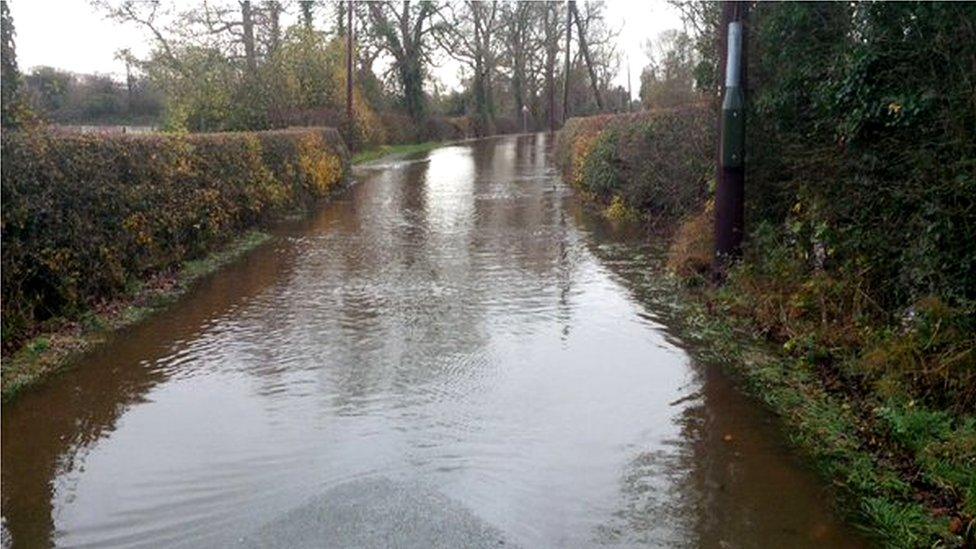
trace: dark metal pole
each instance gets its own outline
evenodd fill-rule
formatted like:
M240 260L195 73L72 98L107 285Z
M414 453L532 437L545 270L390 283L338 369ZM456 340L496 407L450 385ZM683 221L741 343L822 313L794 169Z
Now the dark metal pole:
M346 117L348 122L352 125L353 115L353 0L349 0L348 5L346 37L347 39L347 52L346 61L347 67L346 106Z
M726 2L723 7L723 29L726 39L721 46L725 49L723 99L720 122L719 165L715 202L715 266L717 272L722 272L729 262L740 256L744 230L744 192L745 114L744 79L745 59L743 53L744 36L743 19L746 2Z

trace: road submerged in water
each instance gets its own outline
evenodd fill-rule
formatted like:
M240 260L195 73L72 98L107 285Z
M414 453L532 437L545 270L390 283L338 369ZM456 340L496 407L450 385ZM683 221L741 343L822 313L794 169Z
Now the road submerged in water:
M282 224L269 244L203 281L173 308L119 334L76 367L2 409L2 508L6 542L17 546L233 546L570 547L593 546L745 547L861 546L864 542L830 511L830 494L785 449L771 417L734 389L715 365L698 362L664 315L640 298L655 288L655 247L634 227L614 227L584 210L550 164L551 138L539 133L471 141L358 169L358 183L307 220Z

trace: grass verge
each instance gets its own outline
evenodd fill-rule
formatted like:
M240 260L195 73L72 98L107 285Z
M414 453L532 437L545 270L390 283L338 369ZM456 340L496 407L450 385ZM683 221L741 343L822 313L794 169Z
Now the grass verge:
M779 416L788 439L836 489L842 512L865 533L887 547L973 547L976 525L973 519L976 501L976 416L940 409L911 398L908 392L880 392L862 375L864 354L859 348L829 357L815 345L804 349L792 340L782 345L748 315L744 315L733 305L740 300L760 300L733 278L718 288L699 278L695 285L688 285L689 278L672 277L677 298L676 315L687 337L700 345L703 354L721 364L746 391Z
M260 231L250 231L218 250L200 259L185 262L174 270L156 274L147 281L134 285L121 297L100 304L85 313L76 321L61 320L49 322L51 328L32 339L17 352L5 359L0 374L2 385L2 402L9 402L24 390L39 383L54 374L70 366L79 356L105 341L115 331L139 322L163 309L189 290L194 282L245 254L270 239L270 234Z
M384 145L377 148L361 151L352 156L352 163L355 165L363 164L369 162L394 154L399 155L405 155L430 151L438 147L445 145L445 142L430 141L422 143L394 145Z
M916 497L915 479L905 477L896 460L892 451L875 452L864 440L870 433L858 413L859 405L825 388L818 373L805 361L782 355L740 323L709 312L707 299L686 292L682 305L685 328L690 338L701 345L709 358L720 362L725 370L739 381L742 388L778 415L790 443L809 459L823 477L830 480L839 493L842 512L857 526L873 538L890 547L915 547L941 545L962 545L951 533L948 512L934 513L927 509L924 500Z

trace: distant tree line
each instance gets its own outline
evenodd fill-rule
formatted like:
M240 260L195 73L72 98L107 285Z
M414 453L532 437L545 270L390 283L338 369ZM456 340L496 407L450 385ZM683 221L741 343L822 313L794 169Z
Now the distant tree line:
M142 29L152 46L146 57L135 57L127 48L116 55L126 66L125 78L75 74L52 67L37 67L18 79L25 105L49 121L67 123L157 122L166 128L193 131L248 130L308 123L344 125L345 81L345 40L349 2L309 0L217 0L182 10L162 1L96 0L93 5L108 19ZM616 46L617 31L607 22L604 2L450 0L446 1L353 2L355 120L349 121L360 136L382 131L381 113L400 113L421 124L432 116L470 116L478 134L515 130L525 121L533 129L561 126L564 117L631 110L629 90L612 82L621 69L622 53ZM696 86L700 58L691 34L669 30L645 45L651 62L639 75L640 103L646 108L673 106L700 101L702 89ZM459 65L460 89L446 90L431 71L449 60ZM568 66L564 62L567 29L572 33Z
M163 111L163 95L149 79L130 76L124 84L107 75L93 74L77 74L51 67L35 67L29 74L22 76L23 90L30 107L43 118L55 123L120 124L151 125L158 123Z
M626 90L611 83L620 68L620 54L615 45L616 31L607 23L604 3L485 1L455 1L353 2L352 30L347 28L349 2L217 0L184 11L162 1L100 0L94 4L108 19L142 28L153 47L143 59L124 53L137 87L119 86L124 101L112 100L94 89L107 83L91 77L77 80L75 91L92 88L82 109L110 110L119 103L148 110L153 100L160 99L165 127L193 131L260 129L312 120L344 124L346 34L351 30L355 38L354 96L355 120L348 121L360 135L374 131L381 113L398 112L421 124L432 116L471 116L478 132L486 134L521 123L524 111L533 129L561 123L565 110L575 116L630 107ZM446 91L431 71L451 59L460 65L461 90ZM573 35L568 80L562 60L568 23ZM48 109L63 108L52 95L31 93ZM57 76L45 70L35 80ZM563 108L564 91L568 109Z

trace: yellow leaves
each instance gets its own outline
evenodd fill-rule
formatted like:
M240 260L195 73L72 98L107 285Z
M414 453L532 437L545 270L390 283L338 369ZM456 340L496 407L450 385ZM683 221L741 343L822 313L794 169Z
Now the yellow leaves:
M583 176L585 172L584 168L589 157L596 145L597 140L599 136L599 132L590 132L579 136L572 144L572 184L578 188L583 188Z
M640 215L637 211L627 205L622 197L615 195L612 199L610 204L604 211L604 215L609 219L613 221L635 221L639 219Z
M316 198L322 197L328 194L344 177L345 165L342 159L327 147L321 137L311 135L299 142L298 163L302 172L310 184L310 190Z
M339 158L331 154L326 153L313 155L305 156L300 159L304 170L310 177L314 191L319 197L324 196L330 191L341 181L343 175L342 164Z
M144 214L140 213L135 213L126 218L123 222L123 227L128 234L132 236L137 244L141 246L149 246L152 242L152 238L148 228L148 223Z

